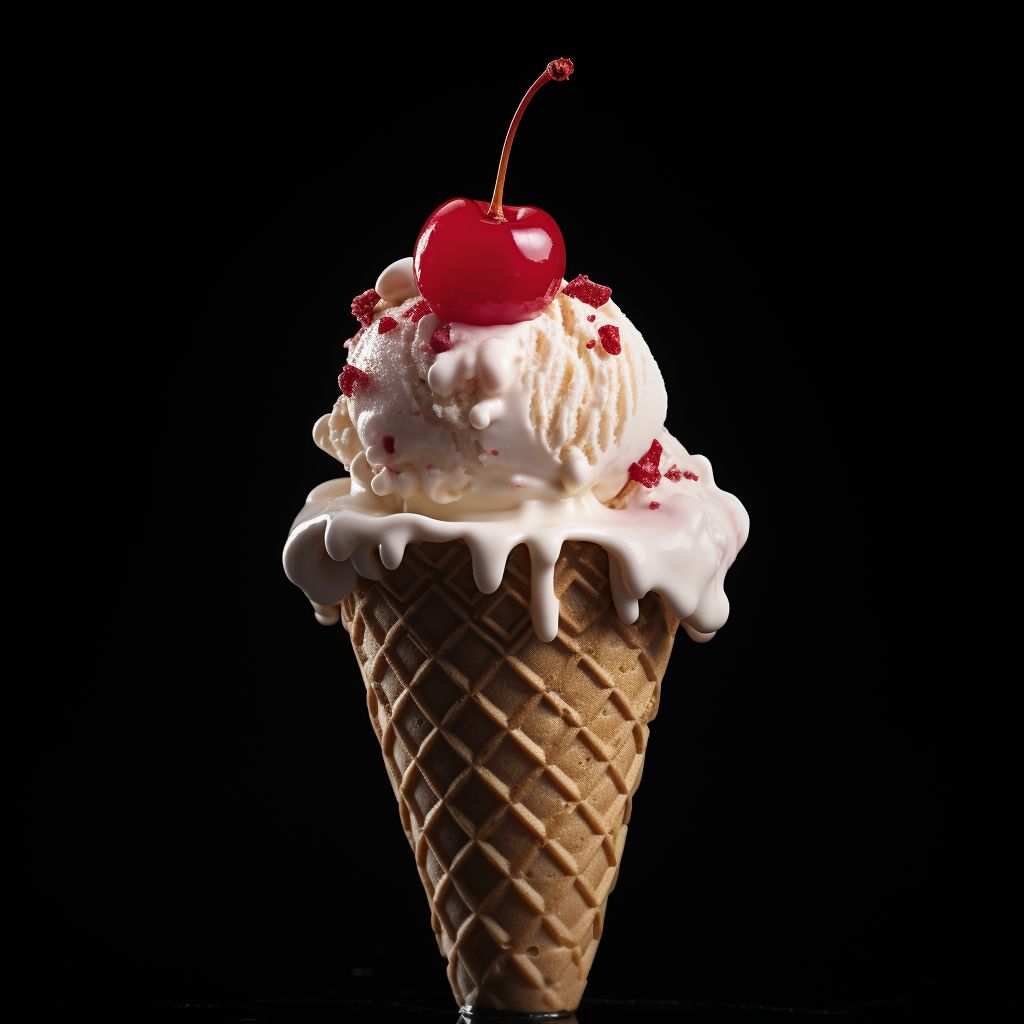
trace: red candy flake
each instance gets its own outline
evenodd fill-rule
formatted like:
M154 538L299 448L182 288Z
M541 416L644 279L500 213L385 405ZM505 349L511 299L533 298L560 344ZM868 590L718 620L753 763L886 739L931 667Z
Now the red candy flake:
M351 308L352 313L364 327L368 327L372 320L373 310L380 297L374 289L370 289L352 299Z
M683 472L683 476L687 479L696 481L700 478L697 475L688 470Z
M586 275L578 275L575 279L567 284L563 290L563 294L577 299L597 309L608 301L613 290L609 287L603 286L590 281Z
M587 343L586 348L588 349L592 349L596 346L596 342L592 340Z
M341 390L347 397L351 397L355 386L359 385L363 387L369 388L372 382L368 374L352 365L347 364L344 368L338 380L339 386Z
M593 322L597 319L595 314L590 314L592 315L588 315L587 320L589 322Z
M433 464L429 464L426 466L426 470L429 471L433 469L434 468Z
M418 323L420 319L432 312L426 300L421 300L408 310L405 315L412 323Z
M386 334L397 326L397 322L393 317L384 316L378 322L378 334Z
M681 480L682 474L675 464L665 474L663 474L673 482L678 482Z
M415 417L420 416L420 411L418 410L414 410L411 414Z
M547 66L546 71L553 81L564 81L573 73L574 69L573 62L568 58L559 58L550 62Z
M448 351L453 347L450 338L450 325L444 325L436 330L433 335L430 343L431 347L435 353L439 353Z
M651 510L655 510L660 507L660 503L656 501L652 501L649 506Z
M631 479L639 481L645 487L654 488L660 484L661 476L659 469L659 464L662 452L662 445L655 439L647 453L637 462L631 464L628 471Z
M491 450L492 457L493 456L498 456L499 454L498 450Z
M395 444L394 437L389 435L382 436L382 443L385 450L388 454L393 454L395 449Z
M602 345L606 351L613 355L618 355L621 351L621 346L618 327L613 325L608 324L601 327L598 332Z

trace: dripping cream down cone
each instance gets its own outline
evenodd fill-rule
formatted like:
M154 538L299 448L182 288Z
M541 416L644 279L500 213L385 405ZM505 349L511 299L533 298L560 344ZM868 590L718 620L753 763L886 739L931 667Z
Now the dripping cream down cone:
M498 590L484 595L475 584L470 550L462 540L410 544L400 565L391 571L378 563L379 581L359 577L340 607L366 686L367 705L431 909L431 920L456 1001L464 1007L538 1013L576 1010L602 934L607 901L618 876L635 791L641 778L650 722L657 712L662 681L679 623L653 591L640 600L638 620L628 626L619 619L610 593L608 553L597 543L566 541L555 568L555 590L560 610L557 637L548 643L538 639L530 617L531 567L527 547L519 544L510 554Z

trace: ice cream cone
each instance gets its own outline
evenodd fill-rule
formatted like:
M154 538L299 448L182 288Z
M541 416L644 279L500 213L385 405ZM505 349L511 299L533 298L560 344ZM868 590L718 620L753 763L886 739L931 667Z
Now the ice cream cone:
M378 567L378 582L359 577L340 607L365 681L368 707L431 908L431 918L456 1000L462 1006L537 1013L576 1010L583 993L621 861L633 796L641 777L650 721L654 718L678 622L653 591L640 601L637 622L622 624L612 602L607 553L597 544L566 541L555 569L555 592L560 601L559 635L551 642L539 641L530 618L531 560L523 544L511 551L498 591L483 595L475 584L470 550L462 541L410 544L398 569Z

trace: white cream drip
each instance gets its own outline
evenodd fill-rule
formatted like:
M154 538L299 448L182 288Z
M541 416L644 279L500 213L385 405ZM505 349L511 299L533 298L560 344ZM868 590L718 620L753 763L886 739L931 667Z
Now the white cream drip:
M701 479L701 486L676 487L660 496L660 508L650 509L651 491L643 488L625 510L609 509L590 494L567 499L526 501L513 510L442 519L406 512L384 514L367 511L365 499L350 493L350 478L333 479L313 490L294 524L283 555L286 575L306 592L321 623L337 622L337 605L353 587L356 573L371 579L377 578L373 552L387 569L399 567L408 543L463 540L471 551L476 586L484 593L493 593L500 583L509 552L520 543L527 545L531 559L531 616L538 638L548 642L557 635L559 607L553 588L554 568L565 540L590 541L601 545L609 553L611 594L620 619L629 624L637 619L639 599L652 590L660 594L671 612L682 620L688 634L700 643L711 638L727 619L729 606L724 590L724 576L748 536L748 516L736 498L714 487L710 463L702 457L686 457Z

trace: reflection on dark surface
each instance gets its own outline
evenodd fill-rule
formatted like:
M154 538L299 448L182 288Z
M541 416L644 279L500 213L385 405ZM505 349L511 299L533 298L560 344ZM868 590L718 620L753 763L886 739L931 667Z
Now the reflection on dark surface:
M530 1020L523 1017L483 1017L463 1014L449 1005L444 995L398 991L369 998L339 993L321 997L292 997L183 1002L138 1001L112 994L108 999L53 1002L44 1000L3 1007L9 1020L63 1024L98 1021L108 1024L171 1024L176 1021L191 1024L397 1024L417 1022L444 1024L476 1024ZM585 998L576 1014L562 1019L567 1024L698 1024L734 1021L749 1024L772 1021L823 1023L827 1019L869 1019L929 1021L943 1019L978 1020L988 1024L1019 1019L1010 1007L978 1001L962 1005L948 999L872 1001L848 1006L788 1007L784 1005L652 1000L589 1000Z
M483 1024L483 1022L494 1022L498 1024L502 1021L513 1022L550 1021L554 1024L578 1024L576 1014L554 1015L538 1015L530 1016L522 1014L516 1015L503 1015L499 1012L484 1013L478 1012L474 1013L460 1012L457 1024Z

